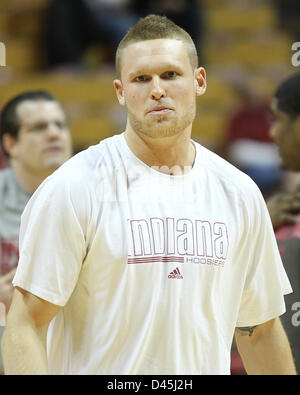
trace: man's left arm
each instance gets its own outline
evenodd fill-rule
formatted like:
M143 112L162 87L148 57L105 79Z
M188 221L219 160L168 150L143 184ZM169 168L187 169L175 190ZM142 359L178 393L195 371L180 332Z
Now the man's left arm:
M297 375L296 370L291 350L288 339L279 318L276 318L254 327L240 328L236 328L235 333L235 338L238 350L243 361L247 374L252 375Z

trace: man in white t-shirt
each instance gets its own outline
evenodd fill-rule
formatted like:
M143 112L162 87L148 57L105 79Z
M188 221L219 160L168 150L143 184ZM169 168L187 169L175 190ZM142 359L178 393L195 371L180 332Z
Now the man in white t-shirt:
M252 374L296 374L289 344L278 317L285 312L284 295L292 291L283 267L265 203L257 187L248 177L216 155L190 139L196 108L195 97L204 94L206 87L205 69L199 67L195 47L189 35L165 17L149 15L133 26L121 42L116 55L117 77L114 83L119 103L127 108L128 120L125 132L103 141L78 154L68 161L41 185L31 198L22 217L20 236L20 260L14 280L15 291L3 340L5 370L7 374L230 374L230 349L234 334L247 371Z

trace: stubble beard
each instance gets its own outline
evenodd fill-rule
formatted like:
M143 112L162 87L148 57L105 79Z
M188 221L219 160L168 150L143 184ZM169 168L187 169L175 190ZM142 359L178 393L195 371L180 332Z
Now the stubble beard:
M159 138L175 136L185 130L189 126L191 125L195 118L196 112L196 106L195 103L192 107L191 105L181 118L175 116L170 119L163 115L161 117L157 117L155 120L149 119L141 119L136 116L134 112L127 108L129 122L132 128L136 133L145 135L152 138Z

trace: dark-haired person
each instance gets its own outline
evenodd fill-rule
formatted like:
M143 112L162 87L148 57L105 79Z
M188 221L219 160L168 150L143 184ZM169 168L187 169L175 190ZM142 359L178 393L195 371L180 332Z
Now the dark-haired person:
M284 266L292 285L293 293L285 297L286 307L286 312L282 317L282 323L288 336L292 349L297 371L300 372L300 213L300 186L298 186L294 192L284 192L274 195L267 203L272 221ZM287 170L296 172L300 171L300 73L298 72L285 79L279 86L276 91L271 106L274 117L274 122L270 134L279 147L279 151L282 161L282 167Z
M41 91L31 91L20 94L4 105L1 112L0 123L1 142L9 159L10 167L0 171L0 303L4 304L7 312L10 306L13 290L12 281L19 258L18 245L19 230L22 212L31 196L44 179L48 176L71 156L71 139L66 116L60 103L51 95L47 92ZM0 329L0 337L3 330ZM0 371L2 370L0 359Z
M41 374L226 374L230 374L230 349L234 334L248 374L296 374L288 341L278 317L285 312L284 294L291 292L290 284L283 268L267 209L259 189L249 177L191 139L191 131L196 109L196 97L204 94L206 87L205 69L199 67L194 43L187 33L165 17L149 15L132 27L119 45L116 56L117 78L114 83L119 103L127 109L128 116L125 132L114 136L76 155L45 181L29 202L22 217L20 236L20 260L13 282L15 289L2 344L6 373Z

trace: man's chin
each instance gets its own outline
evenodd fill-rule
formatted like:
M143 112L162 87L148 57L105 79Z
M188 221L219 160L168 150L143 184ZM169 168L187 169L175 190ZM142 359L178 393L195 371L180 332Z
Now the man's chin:
M48 160L44 162L44 168L47 169L51 170L55 170L61 166L66 160L65 157L64 159Z
M168 130L170 129L154 130L149 130L149 128L146 132L142 132L143 134L147 136L155 139L171 137L174 136L179 133L179 132L174 129Z
M145 127L140 128L140 131L145 135L149 137L158 139L161 138L172 137L179 134L185 129L186 125L180 125L176 122L169 121L165 120L162 121L153 125L153 123L149 125L145 125Z
M187 113L186 116L180 119L173 117L170 119L167 117L162 117L159 119L148 121L142 122L132 115L130 118L130 123L132 128L136 133L145 135L146 136L157 139L161 138L172 137L180 134L192 123L194 118L194 114Z

